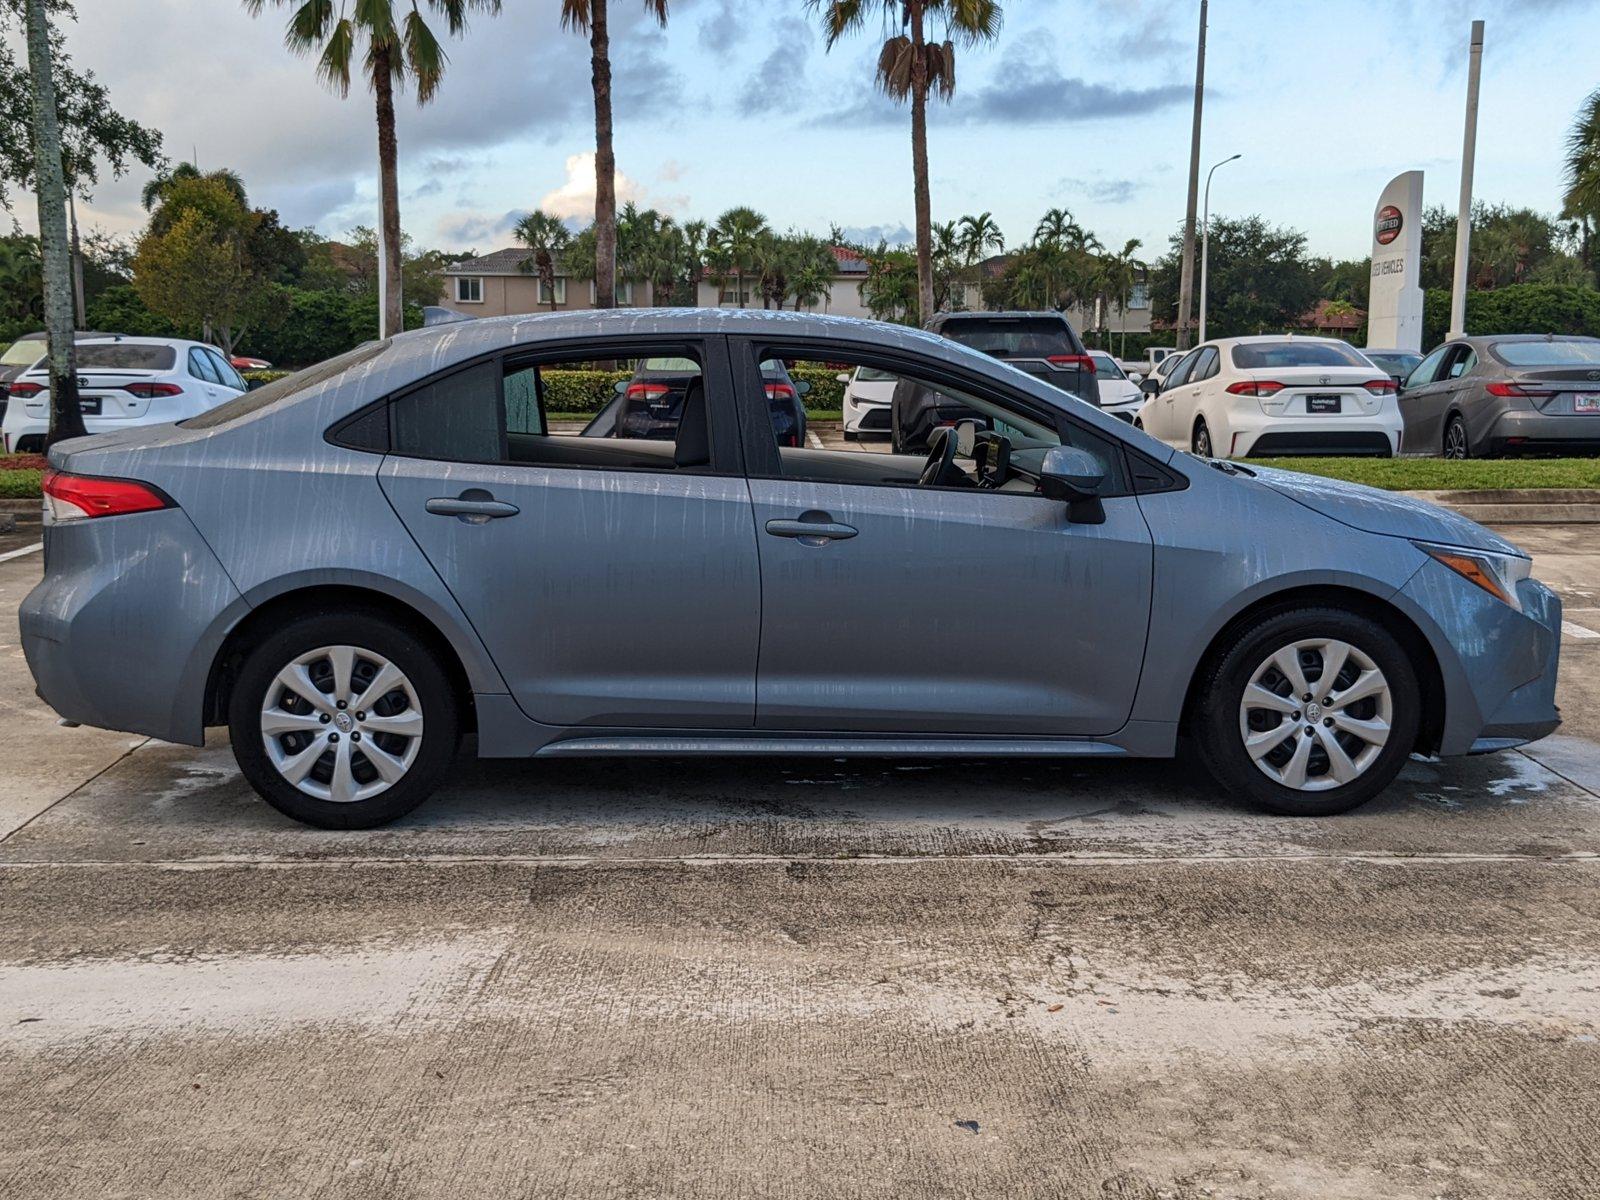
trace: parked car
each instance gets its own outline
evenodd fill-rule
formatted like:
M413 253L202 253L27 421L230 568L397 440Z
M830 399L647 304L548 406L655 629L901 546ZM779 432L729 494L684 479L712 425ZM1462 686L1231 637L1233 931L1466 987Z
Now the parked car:
M1401 383L1422 360L1424 356L1419 352L1399 350L1363 348L1361 352L1366 358L1395 379L1397 384Z
M1180 351L1164 357L1147 371L1141 375L1137 382L1142 394L1148 397L1157 394L1165 382L1166 377L1185 355Z
M393 820L423 800L449 772L463 731L486 758L650 754L921 755L961 759L1168 756L1183 732L1230 795L1293 815L1341 812L1381 792L1413 752L1453 755L1509 748L1553 731L1561 605L1516 547L1461 516L1402 495L1181 455L1121 421L960 345L894 326L798 313L637 310L481 320L379 340L177 424L56 444L46 479L45 576L19 607L21 642L41 697L67 720L194 745L225 722L243 775L275 808L310 824L353 829ZM994 425L979 463L946 431L927 457L778 446L756 362L780 351L799 360L862 362L958 387ZM674 354L719 365L687 387L675 441L583 439L508 430L503 381L574 355L589 361Z
M1090 357L1094 360L1100 408L1124 421L1131 423L1144 403L1144 396L1137 384L1131 381L1118 362L1104 351L1090 351Z
M1435 349L1408 375L1401 390L1399 407L1405 423L1407 446L1414 451L1443 454L1447 458L1490 457L1509 454L1600 454L1600 338L1571 335L1503 335L1455 339Z
M86 339L76 344L80 406L87 431L93 433L166 423L196 416L248 390L244 381L215 346L185 340L112 336L105 339ZM7 452L41 452L49 427L49 375L43 362L27 370L10 385L10 401L0 426Z
M1094 365L1076 331L1062 313L1048 312L965 312L936 314L927 326L928 330L1002 361L1098 407L1099 399L1094 373ZM953 426L975 416L939 389L904 381L896 388L891 405L891 442L896 453L920 453L927 449L936 428Z
M859 440L866 435L889 435L891 431L891 406L898 377L890 372L863 366L838 375L837 380L845 385L842 404L843 432L847 440Z
M241 355L234 355L229 360L230 364L237 370L241 372L249 370L270 370L273 365L270 361L256 357Z
M1140 359L1119 363L1127 374L1139 376L1141 380L1150 376L1162 362L1179 355L1179 351L1175 347L1159 346L1151 346L1146 348Z
M47 346L45 333L41 331L22 335L0 354L0 421L6 410L10 383L45 356ZM86 340L120 336L112 333L81 331L74 335L75 343Z
M1349 344L1332 338L1269 335L1210 341L1188 352L1168 373L1157 394L1146 400L1137 417L1142 428L1162 440L1204 457L1236 458L1277 455L1361 455L1392 456L1400 452L1402 423L1395 397L1397 385Z
M630 380L617 382L615 398L584 428L583 436L671 440L676 438L688 385L701 377L698 363L682 357L657 357L641 361ZM773 431L781 445L803 446L807 428L803 397L810 392L810 383L793 381L781 360L769 359L759 364L768 400Z

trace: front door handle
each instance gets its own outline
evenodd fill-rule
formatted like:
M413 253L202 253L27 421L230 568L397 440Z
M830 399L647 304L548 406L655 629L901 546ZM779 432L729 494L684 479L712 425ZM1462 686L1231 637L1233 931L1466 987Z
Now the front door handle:
M767 533L774 536L798 539L804 545L822 545L830 541L848 539L857 536L858 530L850 525L828 521L774 519L766 522L765 527Z
M516 515L521 511L516 505L494 499L492 494L482 489L468 489L455 498L441 497L428 499L424 507L429 514L456 517L469 524L482 524L492 519L503 518Z

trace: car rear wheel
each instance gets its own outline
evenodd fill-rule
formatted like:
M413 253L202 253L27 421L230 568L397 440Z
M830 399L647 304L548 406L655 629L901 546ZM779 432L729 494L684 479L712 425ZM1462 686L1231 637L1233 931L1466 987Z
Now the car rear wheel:
M1195 455L1204 458L1213 458L1213 451L1208 427L1204 419L1200 418L1196 422L1192 436L1192 450Z
M258 644L245 659L230 699L230 731L236 759L249 784L271 805L292 818L321 828L356 829L385 824L412 810L432 793L448 768L457 746L458 706L444 668L428 645L378 614L341 613L309 616L291 622Z
M1447 423L1443 441L1443 454L1446 459L1464 460L1470 457L1470 445L1464 420L1460 414L1452 414Z
M1237 640L1212 666L1200 692L1193 729L1200 756L1223 788L1277 814L1299 816L1328 815L1347 811L1371 799L1391 783L1414 747L1420 719L1420 691L1410 657L1389 632L1367 617L1335 608L1313 607L1278 614Z

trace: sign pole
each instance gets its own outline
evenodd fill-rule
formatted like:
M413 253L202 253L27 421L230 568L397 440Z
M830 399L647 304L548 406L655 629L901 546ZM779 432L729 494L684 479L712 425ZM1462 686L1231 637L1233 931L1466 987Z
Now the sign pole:
M1449 338L1465 336L1466 296L1470 249L1474 162L1484 28L1483 20L1473 20L1471 27L1469 67L1453 282Z

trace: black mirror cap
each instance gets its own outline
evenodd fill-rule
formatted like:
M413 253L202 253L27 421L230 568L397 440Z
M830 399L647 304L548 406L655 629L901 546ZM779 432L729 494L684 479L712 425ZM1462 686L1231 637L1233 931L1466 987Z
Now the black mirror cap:
M1087 452L1076 447L1058 446L1047 451L1040 472L1040 491L1045 497L1068 503L1070 520L1075 523L1098 524L1105 522L1104 510L1098 494L1106 482L1105 469Z

